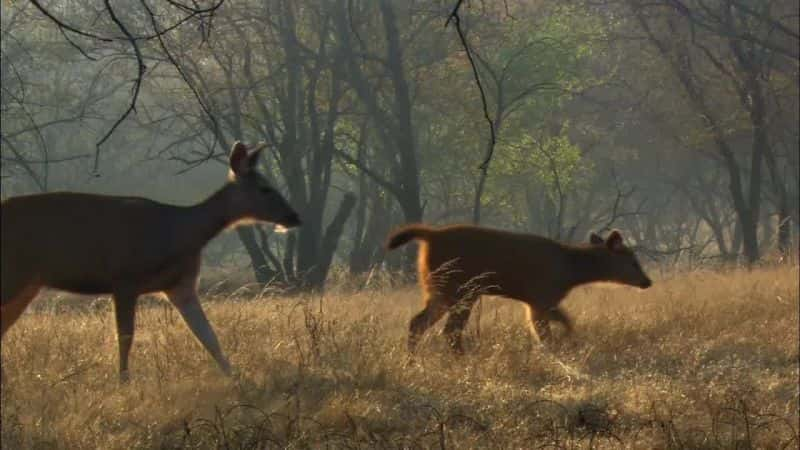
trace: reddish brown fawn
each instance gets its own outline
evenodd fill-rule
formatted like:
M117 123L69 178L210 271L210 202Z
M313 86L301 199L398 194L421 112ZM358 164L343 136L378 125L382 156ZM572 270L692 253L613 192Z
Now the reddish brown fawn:
M612 231L606 240L592 233L589 245L571 245L538 236L465 225L457 225L435 228L423 225L410 225L398 229L389 236L387 247L391 250L416 239L421 242L418 253L418 277L424 297L425 308L410 321L408 349L413 352L421 335L445 314L450 312L443 331L455 353L463 353L461 336L474 304L482 294L503 296L524 302L527 306L531 335L543 343L550 339L549 321L560 322L569 334L572 330L572 323L559 305L572 288L584 284L599 281L607 281L643 288L651 287L652 282L644 272L633 252L623 244L622 235L617 231Z
M272 222L288 228L298 226L301 222L297 214L282 196L255 170L263 144L253 149L237 141L232 147L229 159L230 170L229 181L205 201L190 207L171 206L143 198L107 196L64 192L14 197L2 202L2 295L0 309L3 337L42 288L52 288L80 294L112 294L117 328L120 380L127 381L129 354L133 340L136 303L139 295L163 291L178 310L193 333L226 374L230 374L230 366L199 303L196 288L202 250L208 241L225 228L245 220Z

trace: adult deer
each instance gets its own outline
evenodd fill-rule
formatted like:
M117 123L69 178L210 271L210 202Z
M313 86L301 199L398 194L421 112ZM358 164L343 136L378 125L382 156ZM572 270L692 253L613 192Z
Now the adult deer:
M133 340L136 303L139 295L163 291L178 310L191 330L225 373L230 375L230 366L199 303L196 288L202 250L208 241L225 228L244 220L272 222L288 228L298 226L301 222L297 214L282 196L255 169L263 144L253 149L237 141L232 147L229 159L230 169L229 182L204 201L189 207L172 206L142 198L108 196L63 192L14 197L2 202L2 277L0 315L3 337L43 286L80 294L112 294L117 328L120 380L128 380L128 358Z

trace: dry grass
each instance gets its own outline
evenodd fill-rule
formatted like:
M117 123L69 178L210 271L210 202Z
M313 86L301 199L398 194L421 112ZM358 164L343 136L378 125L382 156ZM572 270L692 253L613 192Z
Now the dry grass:
M83 308L57 309L44 299L22 317L3 342L2 448L380 448L584 448L796 448L798 444L798 268L783 267L721 273L697 272L661 280L648 291L606 287L580 288L564 302L576 325L576 334L547 352L529 346L521 306L508 300L483 300L480 328L471 319L465 358L450 357L442 337L432 334L412 361L405 352L405 329L419 302L417 289L380 289L356 294L330 293L324 298L214 301L205 306L238 373L232 380L222 377L172 309L153 302L140 308L130 385L119 386L116 380L116 346L110 302L101 300Z

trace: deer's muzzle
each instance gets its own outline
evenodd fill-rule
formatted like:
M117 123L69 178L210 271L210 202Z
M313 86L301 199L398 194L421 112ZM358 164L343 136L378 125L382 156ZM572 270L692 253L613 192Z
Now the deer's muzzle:
M281 221L280 225L285 226L283 227L290 228L300 226L302 222L297 213L293 212L287 216Z

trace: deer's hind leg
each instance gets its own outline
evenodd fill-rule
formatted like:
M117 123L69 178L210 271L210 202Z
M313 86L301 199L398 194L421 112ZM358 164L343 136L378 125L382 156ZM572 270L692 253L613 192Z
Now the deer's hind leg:
M40 286L34 284L30 284L23 286L13 286L11 282L3 279L2 294L2 300L0 304L0 339L19 318L33 299L36 297L40 290Z
M478 298L477 296L465 298L456 303L450 310L447 321L444 328L444 333L452 350L459 355L464 353L462 338L463 331L470 317L472 309Z
M7 279L3 279L2 296L0 304L0 340L8 330L19 318L33 299L34 299L40 290L39 285L31 284L24 286L14 286ZM0 382L4 383L5 377L5 373L0 363Z
M448 306L444 297L441 293L435 292L426 293L425 308L411 319L409 327L408 349L410 353L414 353L420 337L444 315L448 311Z

